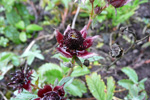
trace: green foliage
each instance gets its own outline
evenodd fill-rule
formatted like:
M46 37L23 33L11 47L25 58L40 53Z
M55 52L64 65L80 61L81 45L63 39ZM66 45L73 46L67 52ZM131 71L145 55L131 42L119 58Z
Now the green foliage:
M43 65L38 69L39 76L40 74L40 79L44 79L44 81L46 77L46 82L53 84L56 79L58 79L60 81L62 78L63 77L62 70L58 65L51 63L47 63Z
M20 21L14 25L17 27L17 28L22 30L25 29L25 25L24 21Z
M74 95L72 96L77 96L82 97L82 94L87 92L87 89L83 81L82 81L78 79L74 79L72 83L68 86L65 88L68 90L69 94Z
M12 41L17 44L21 43L20 39L19 38L19 33L16 28L12 26L9 26L5 28L5 33L4 33L6 37L10 39Z
M12 68L14 67L12 66L19 66L20 62L19 63L19 58L16 54L9 52L3 52L1 53L0 54L0 72L1 72L0 76L0 80L3 79L3 78L7 71L8 71Z
M33 100L38 97L38 96L29 92L25 90L24 90L20 93L17 92L19 91L15 91L14 94L17 96L15 97L11 97L11 99L9 100Z
M24 0L11 0L10 2L10 0L6 2L6 0L2 0L2 4L6 10L6 12L4 9L4 11L6 18L5 20L4 17L0 17L0 23L1 21L0 28L0 32L4 34L6 38L7 37L10 40L17 44L20 44L22 42L26 42L29 37L28 33L33 33L35 31L39 31L44 29L40 26L35 24L30 24L30 21L33 19L26 7L23 3L20 2L22 1L26 1Z
M129 77L129 79L135 83L139 82L138 81L138 77L135 71L132 69L128 67L124 67L123 69L122 67L122 71Z
M118 84L125 88L129 91L128 95L123 99L127 100L131 100L129 99L136 100L143 100L147 98L147 95L145 90L144 83L147 79L147 78L144 79L139 82L138 81L138 77L135 71L132 69L128 67L125 67L121 70L130 78L128 79L123 79L118 81Z
M87 67L83 66L84 67L79 66L75 66L71 75L73 77L77 77L85 75L90 73L90 71Z
M81 61L77 56L73 56L72 61L73 64L74 60L78 65L82 67L83 66Z
M0 37L0 46L6 47L8 42L10 41L6 38L2 37Z
M115 89L115 83L112 77L107 78L107 89L104 82L103 80L102 80L100 75L97 75L97 73L92 73L92 75L88 76L86 76L86 81L89 89L92 94L96 99L101 100L112 100L113 96L114 93L113 93Z
M64 62L68 62L72 59L68 58L67 58L63 56L59 53L54 55L53 54L52 58L55 58Z
M40 50L37 50L37 46L35 46L37 45L33 46L31 50L29 51L24 52L21 56L23 59L25 57L27 60L27 64L30 65L31 65L35 58L37 58L43 60L44 60L44 56L42 55Z
M94 20L92 26L93 27L95 26L97 22L103 23L102 22L107 20L111 20L112 24L112 26L117 26L117 25L126 21L134 14L136 10L139 6L139 4L141 4L149 1L147 0L141 0L143 1L138 0L134 0L133 2L122 7L118 9L117 8L117 13L116 15L115 8L113 6L109 5L109 7L108 7L103 11L102 11L100 15L96 16L97 17L92 20ZM88 3L91 1L87 0L85 5L82 5L81 8L86 10L86 11L90 11L92 10L91 3ZM98 5L101 7L102 7L106 4L105 2L107 1L103 0L94 0L94 6L95 8L97 4ZM84 14L87 18L89 15L84 13ZM82 15L83 17L83 12ZM90 12L86 12L88 13ZM100 2L102 3L99 3Z
M39 31L44 29L38 25L34 24L31 24L27 26L26 29L28 31Z
M150 46L150 42L147 42L143 44L142 47L142 48L146 48Z
M27 36L25 32L21 32L19 36L19 38L22 42L26 42L27 38Z
M107 89L106 100L111 100L113 97L115 89L115 82L112 77L108 77L110 78L107 78Z

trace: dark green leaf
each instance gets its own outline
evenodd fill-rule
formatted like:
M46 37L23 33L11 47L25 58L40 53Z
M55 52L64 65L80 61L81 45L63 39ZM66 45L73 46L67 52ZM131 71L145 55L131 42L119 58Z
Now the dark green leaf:
M73 62L71 63L74 63L74 61L80 66L82 67L83 66L81 61L80 60L77 56L73 56L72 60Z
M10 12L6 12L6 18L9 24L14 25L20 21L21 19L22 18L18 15L16 10L14 9L13 8Z
M20 42L19 35L19 33L16 28L12 26L9 26L5 28L5 36L9 38L10 40L17 44L21 43Z

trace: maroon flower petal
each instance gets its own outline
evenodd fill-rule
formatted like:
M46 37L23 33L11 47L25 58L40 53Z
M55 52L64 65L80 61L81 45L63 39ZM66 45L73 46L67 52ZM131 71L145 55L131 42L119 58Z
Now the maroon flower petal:
M65 51L67 50L62 47L58 47L57 50L64 56L68 58L72 58L72 56L69 52Z
M64 96L65 94L65 90L64 92L63 86L56 86L53 91L56 91L60 96Z
M83 26L85 27L79 32L81 33L83 38L86 38L87 34L87 26Z
M91 53L85 50L81 51L79 51L78 54L79 57L86 58L93 57L91 56L96 56L98 54L94 53Z
M116 8L117 8L121 7L125 5L131 1L133 0L107 0L108 2Z
M36 100L40 100L40 98L35 98L37 99L33 99Z
M57 41L59 44L61 43L63 39L63 35L57 30L55 30L55 33Z
M93 40L99 37L100 36L95 35L97 36L91 37L89 37L84 40L83 44L85 48L86 49L90 47L91 45L92 47L93 41Z
M43 96L44 98L44 93L51 91L52 91L52 87L49 85L45 85L43 89L39 89L38 94L38 96L42 98Z
M64 36L65 35L67 31L71 29L70 24L69 24L64 32Z
M32 88L31 87L31 81L30 80L26 83L28 84L23 84L23 88L30 92L31 92Z

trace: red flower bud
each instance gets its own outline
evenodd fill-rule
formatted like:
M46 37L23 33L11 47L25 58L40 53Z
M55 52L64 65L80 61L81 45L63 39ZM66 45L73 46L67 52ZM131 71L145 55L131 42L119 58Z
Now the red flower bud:
M100 14L102 12L102 8L97 5L94 10L95 14Z

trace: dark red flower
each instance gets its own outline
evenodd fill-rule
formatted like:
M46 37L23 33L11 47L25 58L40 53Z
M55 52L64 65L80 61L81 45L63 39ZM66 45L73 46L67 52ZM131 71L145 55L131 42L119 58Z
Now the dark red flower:
M66 98L64 98L65 92L63 88L64 85L60 86L57 86L53 88L52 87L51 85L45 85L43 89L39 89L38 94L39 98L33 99L36 100L66 100Z
M133 0L107 0L109 4L113 5L116 9L117 8L121 7L125 5L131 1Z
M26 90L31 92L31 80L32 74L31 76L32 72L32 71L27 70L26 73L22 70L18 70L20 71L15 71L17 72L13 73L10 74L14 76L11 78L11 81L13 81L7 84L11 87L13 87L13 89L18 89L19 94L23 89L23 88L26 89Z
M58 44L59 42L59 47L57 49L60 53L66 57L71 58L74 56L76 56L86 58L96 55L95 53L91 53L86 50L87 49L91 46L92 46L93 42L94 39L98 37L99 36L90 37L86 37L87 35L87 29L86 25L79 33L79 31L75 29L71 29L69 24L66 30L65 31L63 36L57 29L56 32L56 37Z

